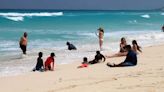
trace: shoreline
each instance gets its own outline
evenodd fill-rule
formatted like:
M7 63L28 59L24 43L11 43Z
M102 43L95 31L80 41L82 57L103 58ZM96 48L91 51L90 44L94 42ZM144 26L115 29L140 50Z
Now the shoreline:
M76 62L71 64L57 65L53 72L32 72L26 73L22 75L14 76L1 77L0 80L0 86L1 86L0 90L4 92L101 92L110 92L108 91L115 92L132 92L130 91L139 92L162 92L164 89L164 78L163 80L164 72L164 61L163 52L161 51L164 51L164 44L162 45L155 46L151 46L144 48L143 49L143 53L138 54L138 65L133 67L111 68L107 67L106 64L108 62L114 63L118 63L123 61L125 57L108 58L106 62L105 63L101 63L94 65L92 65L86 68L81 69L77 69L77 67L82 62Z
M13 57L13 60L8 59L10 60L8 61L19 63L17 64L21 63L21 65L24 61L24 65L28 63L31 63L27 65L31 68L25 68L25 67L23 68L27 71L17 71L17 72L15 71L16 74L10 74L9 72L9 75L7 74L0 76L0 78L4 77L8 77L19 76L28 74L28 73L32 72L33 67L36 65L36 61L35 61L37 57L37 55L33 56L34 54L33 52L31 56L30 54L29 58L28 56L24 56L24 58L21 57L23 56L20 56L16 58ZM66 63L56 63L56 65L62 67L60 66L67 65L77 65L77 66L81 64L82 60L82 56L81 59L74 58L74 61L73 61ZM146 47L146 49L153 47L155 47L164 46L164 43L160 43L160 44L145 46L142 47L143 51ZM112 55L116 53L117 53L117 52L109 50L105 51L104 51L101 53L105 56L108 55ZM91 60L95 57L94 56L96 51L95 49L95 52L92 53L94 54L88 57L90 61ZM112 57L114 58L125 58L125 56L121 57ZM108 60L109 59L113 59L111 58L107 58L107 62ZM46 57L42 58L45 60L46 60ZM35 62L29 62L29 60L31 61L31 60ZM49 56L47 52L46 55L47 56ZM123 62L124 59L122 59ZM77 50L76 53L78 52ZM22 67L24 66L19 66ZM140 54L142 54L141 52ZM140 56L139 54L138 56Z

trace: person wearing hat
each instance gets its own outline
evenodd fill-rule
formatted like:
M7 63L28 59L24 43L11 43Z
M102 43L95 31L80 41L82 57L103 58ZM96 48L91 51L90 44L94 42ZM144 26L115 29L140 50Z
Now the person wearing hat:
M100 29L99 27L98 32L99 30L98 34L96 32L97 37L98 35L99 40L100 51L101 49L102 51L102 47L104 39L104 31L101 27Z
M52 54L51 52L50 57L49 56L45 62L45 71L49 70L52 71L54 70L54 65L55 59L54 58L55 54L53 52Z

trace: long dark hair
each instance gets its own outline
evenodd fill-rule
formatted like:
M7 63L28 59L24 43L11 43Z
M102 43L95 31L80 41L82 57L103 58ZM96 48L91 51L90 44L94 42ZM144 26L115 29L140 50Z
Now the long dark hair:
M141 49L141 48L138 44L136 40L134 40L133 39L132 44L136 44L137 48L138 51L142 52Z

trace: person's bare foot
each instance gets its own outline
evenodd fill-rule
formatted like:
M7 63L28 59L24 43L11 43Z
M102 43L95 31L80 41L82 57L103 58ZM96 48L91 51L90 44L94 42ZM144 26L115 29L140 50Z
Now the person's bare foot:
M110 67L114 67L114 64L109 63L105 64Z

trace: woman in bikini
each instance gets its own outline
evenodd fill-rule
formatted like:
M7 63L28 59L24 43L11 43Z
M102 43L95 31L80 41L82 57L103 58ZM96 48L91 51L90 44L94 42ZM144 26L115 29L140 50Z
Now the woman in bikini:
M127 45L126 40L123 36L121 39L120 46L120 51L117 53L111 56L105 56L109 58L115 57L126 56L127 54L127 50L126 52L125 46Z
M102 48L104 37L104 31L101 27L100 29L99 27L98 32L99 30L98 34L96 32L97 37L98 35L99 40L100 52L102 49Z

